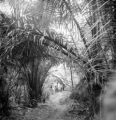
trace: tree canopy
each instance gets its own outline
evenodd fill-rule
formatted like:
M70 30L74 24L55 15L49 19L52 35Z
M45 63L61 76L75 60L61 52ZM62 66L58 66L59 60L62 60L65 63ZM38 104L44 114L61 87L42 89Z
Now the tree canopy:
M86 89L86 88L92 92L87 93L92 96L91 100L96 97L95 91L93 89L97 84L100 90L108 80L109 73L115 71L116 65L116 60L115 27L115 1L111 0L6 0L4 1L0 1L0 7L1 5L0 14L0 59L1 71L3 71L1 74L1 84L0 90L4 90L7 85L11 87L11 84L17 84L19 79L23 78L28 90L28 95L29 99L28 104L34 104L33 99L35 100L42 99L42 91L44 83L48 75L50 68L61 63L66 63L68 67L74 70L78 73L78 69L82 74L83 78L80 83L78 89L79 91L81 84L85 89L85 90L80 90L86 92ZM12 90L17 88L12 89L8 86L7 91L10 89L10 95L12 94ZM9 71L12 70L12 74L10 77ZM4 84L2 81L7 81ZM5 94L6 97L9 93ZM92 108L90 103L90 108ZM1 88L4 87L4 89Z

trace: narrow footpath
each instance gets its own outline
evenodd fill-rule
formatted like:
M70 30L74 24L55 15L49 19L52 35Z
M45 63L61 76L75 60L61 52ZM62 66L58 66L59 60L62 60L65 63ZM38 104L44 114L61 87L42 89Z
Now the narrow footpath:
M69 106L70 105L66 104L65 100L68 96L69 98L70 93L66 91L62 92L60 92L50 96L49 100L44 104L40 103L42 104L39 103L37 108L33 109L31 109L27 112L26 113L24 117L24 120L77 120L77 118L72 118L74 117L68 116L66 114L67 109L68 111Z

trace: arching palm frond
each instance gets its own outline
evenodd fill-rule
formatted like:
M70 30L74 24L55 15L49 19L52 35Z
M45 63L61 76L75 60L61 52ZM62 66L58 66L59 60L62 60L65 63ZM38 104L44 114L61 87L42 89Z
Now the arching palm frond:
M27 59L28 60L34 57L40 56L38 57L44 56L49 53L48 50L48 46L59 51L67 56L73 57L73 59L77 62L78 62L79 56L76 55L73 48L69 47L70 46L66 44L63 39L65 39L60 35L55 34L57 33L52 32L48 32L45 34L35 29L29 29L17 28L14 23L10 22L12 23L7 23L8 27L9 26L13 24L14 28L10 29L3 38L2 45L3 43L2 48L5 48L3 52L2 50L1 57L5 56L4 57L8 54L14 58L14 59L21 60L22 62L23 57L28 57L25 60ZM18 52L15 51L19 50L18 51Z

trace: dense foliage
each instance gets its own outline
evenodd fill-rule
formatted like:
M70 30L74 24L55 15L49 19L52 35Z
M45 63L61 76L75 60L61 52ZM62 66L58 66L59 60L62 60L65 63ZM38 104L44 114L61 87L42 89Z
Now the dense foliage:
M99 112L99 105L98 98L102 91L104 84L107 80L109 73L115 70L116 64L115 27L115 1L111 0L107 1L103 0L84 0L80 4L75 0L74 1L68 0L38 0L34 8L35 4L27 4L24 0L21 1L7 0L13 10L12 15L13 16L9 16L2 12L1 11L0 18L0 82L0 95L2 95L0 98L0 108L1 114L6 115L9 113L9 107L14 103L9 103L14 101L15 104L22 104L26 106L31 107L36 106L38 101L42 101L42 88L49 71L51 67L64 61L68 63L74 70L77 66L79 70L83 75L83 79L77 87L73 92L71 98L72 98L78 101L80 105L84 105L84 109L79 113L85 112L88 113L86 119L94 118L94 114ZM70 35L70 41L65 37L68 37L49 28L53 25L57 25L65 27ZM80 13L83 17L83 22L78 20ZM79 48L79 41L81 41L82 49ZM26 6L31 5L30 9ZM72 36L75 32L76 37ZM96 108L96 103L98 105Z

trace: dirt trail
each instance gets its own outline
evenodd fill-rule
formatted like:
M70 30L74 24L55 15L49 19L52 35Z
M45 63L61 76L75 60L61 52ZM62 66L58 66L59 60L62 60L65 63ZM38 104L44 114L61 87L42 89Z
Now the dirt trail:
M65 104L66 97L67 98L68 98L70 94L70 92L64 91L65 92L60 92L50 96L49 101L47 102L49 105L53 105L53 107L59 110L64 111L66 110L68 106Z
M54 94L56 95L51 95L49 101L48 100L48 105L52 107L53 110L54 108L54 112L51 114L49 119L46 120L63 120L63 117L65 112L68 108L68 105L64 103L64 100L68 97L70 93L68 92L60 92L58 93Z
M75 120L71 118L67 118L65 115L65 113L69 106L67 104L66 105L64 101L66 97L67 98L68 97L70 93L68 92L60 92L58 93L57 93L53 95L51 95L49 101L48 99L47 103L43 104L38 104L38 107L35 109L33 109L26 113L25 118L23 119L30 120Z

